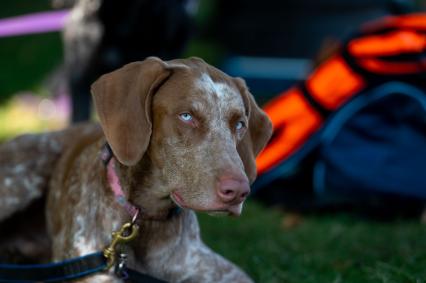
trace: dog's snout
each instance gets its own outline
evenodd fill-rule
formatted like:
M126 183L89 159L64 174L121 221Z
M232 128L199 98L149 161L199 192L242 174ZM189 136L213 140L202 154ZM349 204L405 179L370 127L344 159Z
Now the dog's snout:
M217 194L220 200L225 203L239 203L243 202L248 195L250 191L250 189L248 181L244 179L236 177L227 177L225 178L221 178L218 183L217 188Z

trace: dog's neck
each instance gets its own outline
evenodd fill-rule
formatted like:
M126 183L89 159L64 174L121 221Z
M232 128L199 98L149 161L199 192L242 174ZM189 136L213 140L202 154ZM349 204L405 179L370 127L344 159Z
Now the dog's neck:
M158 175L160 173L153 170L149 158L145 157L136 165L131 167L125 166L117 162L116 171L121 183L124 194L131 203L138 207L141 211L141 219L160 220L165 220L169 218L177 208L176 206L170 198L169 193L159 181L160 179Z

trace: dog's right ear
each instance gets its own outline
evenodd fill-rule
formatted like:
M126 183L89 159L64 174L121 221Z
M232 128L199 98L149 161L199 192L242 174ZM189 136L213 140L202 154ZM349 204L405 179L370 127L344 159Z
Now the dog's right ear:
M154 57L150 57L143 61L131 63L117 70L102 76L91 86L91 90L96 110L100 120L101 125L107 140L116 158L123 164L129 166L135 165L142 157L147 149L149 144L152 130L151 111L152 97L154 93L171 74L171 69L167 67L167 64L158 58Z
M256 157L266 145L272 134L272 124L269 118L266 114L257 104L253 96L249 91L247 86L244 80L236 77L234 81L239 89L243 99L249 117L248 128L246 133L237 147L238 152L244 165L245 170L250 183L253 183L257 175L256 162L255 163Z

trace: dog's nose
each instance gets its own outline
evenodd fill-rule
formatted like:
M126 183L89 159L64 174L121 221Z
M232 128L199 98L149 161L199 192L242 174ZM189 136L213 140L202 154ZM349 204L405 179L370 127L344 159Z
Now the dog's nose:
M250 187L248 181L241 178L234 178L236 177L231 178L227 177L228 178L221 178L218 183L217 188L217 194L220 200L225 203L235 203L237 204L243 202L249 193L250 191Z

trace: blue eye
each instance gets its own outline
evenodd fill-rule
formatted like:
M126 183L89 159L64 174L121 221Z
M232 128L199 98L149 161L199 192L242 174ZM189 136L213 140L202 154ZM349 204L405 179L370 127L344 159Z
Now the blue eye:
M187 113L181 113L183 114L179 114L179 117L184 121L191 121L193 118L191 114Z
M239 121L239 123L238 121L235 127L236 127L236 130L240 130L245 127L245 123L243 121Z

